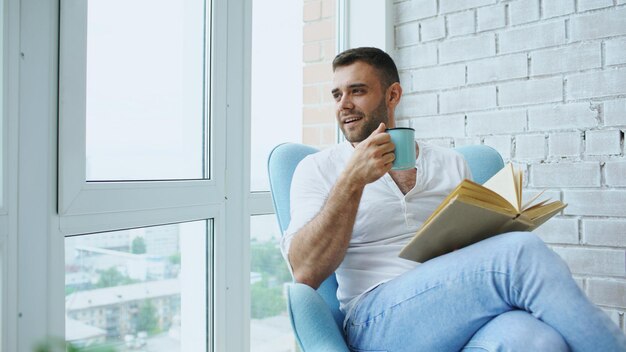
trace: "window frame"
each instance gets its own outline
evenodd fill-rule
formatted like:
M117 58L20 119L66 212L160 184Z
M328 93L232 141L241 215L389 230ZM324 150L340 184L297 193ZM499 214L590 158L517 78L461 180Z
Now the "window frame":
M61 217L61 231L72 234L98 231L102 231L102 226L110 224L116 229L145 226L156 221L171 222L184 216L186 220L200 219L211 209L211 205L220 204L225 197L224 174L216 171L225 169L225 151L225 133L217 133L225 128L222 119L216 118L211 104L206 104L205 112L210 127L209 169L212 174L205 180L131 181L91 182L86 181L86 79L87 57L87 10L88 2L80 0L62 0L60 12L59 86L59 193L58 210ZM210 75L210 54L214 53L212 45L207 51L209 59L205 60L207 85L211 86ZM214 33L214 28L207 28L204 34L209 37ZM206 9L211 8L213 1L206 0ZM207 11L207 16L216 17L212 9ZM210 95L205 95L206 103L212 100ZM185 207L185 211L179 213L175 210Z
M209 350L249 350L249 333L245 326L250 308L243 303L249 296L249 256L244 234L249 230L249 219L241 218L248 208L249 168L245 163L249 158L249 138L250 4L244 0L214 0L212 15L212 90L211 109L213 138L211 180L134 183L123 184L119 182L93 187L82 180L78 183L63 185L68 173L77 168L61 164L73 155L65 138L77 128L62 131L68 120L60 121L60 106L67 104L65 86L58 85L61 76L60 59L60 44L67 45L66 41L60 40L60 32L68 30L60 15L69 5L76 4L76 0L58 0L42 3L35 0L7 0L9 11L9 58L5 64L10 66L7 92L10 96L8 121L9 167L8 221L9 233L2 262L2 338L0 350L28 350L52 336L63 339L65 333L64 256L64 236L197 220L213 219L212 257L211 319L207 322L208 332L213 334ZM119 201L108 201L102 196L149 194L155 196L165 186L169 195L182 194L183 199L164 200L157 205L150 204L154 198L146 196L136 204L145 208L118 210ZM92 201L104 200L105 204L90 207L83 199Z

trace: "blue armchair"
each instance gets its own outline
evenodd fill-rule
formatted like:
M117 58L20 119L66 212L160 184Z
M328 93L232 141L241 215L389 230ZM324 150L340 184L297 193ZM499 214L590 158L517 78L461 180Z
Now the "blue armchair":
M336 296L337 282L334 273L316 290L304 284L294 283L289 285L287 289L288 309L292 326L297 341L303 352L344 351L349 352L343 333L343 323L344 315L339 309L339 304ZM281 231L285 232L290 222L290 187L293 173L297 165L305 156L317 152L315 148L300 144L286 143L277 146L270 154L268 161L268 170L273 203ZM499 153L490 147L482 145L475 145L456 148L466 159L476 182L483 183L503 167L503 161Z

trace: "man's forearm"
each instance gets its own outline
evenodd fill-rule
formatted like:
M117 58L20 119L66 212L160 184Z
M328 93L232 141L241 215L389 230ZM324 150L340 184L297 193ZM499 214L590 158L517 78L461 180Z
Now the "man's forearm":
M289 253L289 258L296 281L316 288L339 266L345 255L350 241L357 212L363 191L364 185L355 184L343 175L337 182L333 188L328 199L320 211L312 220L296 233L292 241Z

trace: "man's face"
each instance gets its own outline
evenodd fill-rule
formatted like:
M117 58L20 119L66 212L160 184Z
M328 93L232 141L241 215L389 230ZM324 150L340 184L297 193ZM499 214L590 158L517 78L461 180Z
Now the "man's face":
M385 102L385 92L382 87L379 76L375 68L366 63L358 61L350 65L336 68L334 74L332 94L335 101L337 122L347 140L354 144L364 140L383 122L389 127L388 111Z

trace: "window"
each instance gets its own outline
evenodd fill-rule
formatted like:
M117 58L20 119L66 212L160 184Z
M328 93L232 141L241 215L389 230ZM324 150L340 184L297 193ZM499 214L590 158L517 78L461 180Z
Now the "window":
M194 350L203 351L207 349L207 318L210 314L210 254L211 222L200 221L70 237L65 240L66 339L77 347L108 346L116 350L131 349L141 349L145 351L179 351Z
M287 265L281 255L279 248L279 242L281 234L277 224L275 215L251 216L251 272L250 276L251 294L251 351L296 351L296 342L292 330L287 310L285 285L292 281Z
M246 61L227 60L229 50L218 50L217 58L212 57L213 47L229 48L225 41L224 21L212 22L214 13L226 11L226 2L211 3L207 0L186 0L178 2L140 0L133 2L92 0L88 2L62 2L59 62L59 228L65 239L65 309L66 339L78 346L111 346L117 349L139 349L147 351L209 351L233 344L233 337L215 334L213 327L228 328L222 310L230 309L228 298L216 293L215 287L223 289L226 285L224 271L230 259L214 253L214 246L224 246L227 228L236 233L238 227L225 225L232 211L244 206L240 203L226 204L226 139L239 140L240 129L226 130L226 98L221 89L213 93L212 85L225 86L230 73L223 68ZM242 161L236 160L227 172L241 174ZM220 72L219 84L210 76L213 71ZM227 19L237 22L246 19L232 15ZM243 276L235 268L229 275Z
M273 147L282 142L302 142L302 22L301 18L302 8L302 1L281 0L270 7L265 2L253 0L252 38L251 107L251 191L270 191L267 176L267 158ZM276 16L276 8L280 8L283 16Z
M269 351L295 351L296 343L290 324L286 307L285 284L291 281L291 276L277 244L281 235L272 209L267 172L267 158L273 147L282 142L302 142L302 1L282 0L270 7L261 1L255 0L252 4L251 118L250 183L251 197L250 240L250 351L258 352ZM280 8L281 16L276 16L276 8Z
M166 1L154 1L90 0L87 11L86 98L86 180L109 180L200 179L205 177L205 143L209 144L209 135L204 132L205 112L209 102L205 100L205 63L206 47L204 0Z

